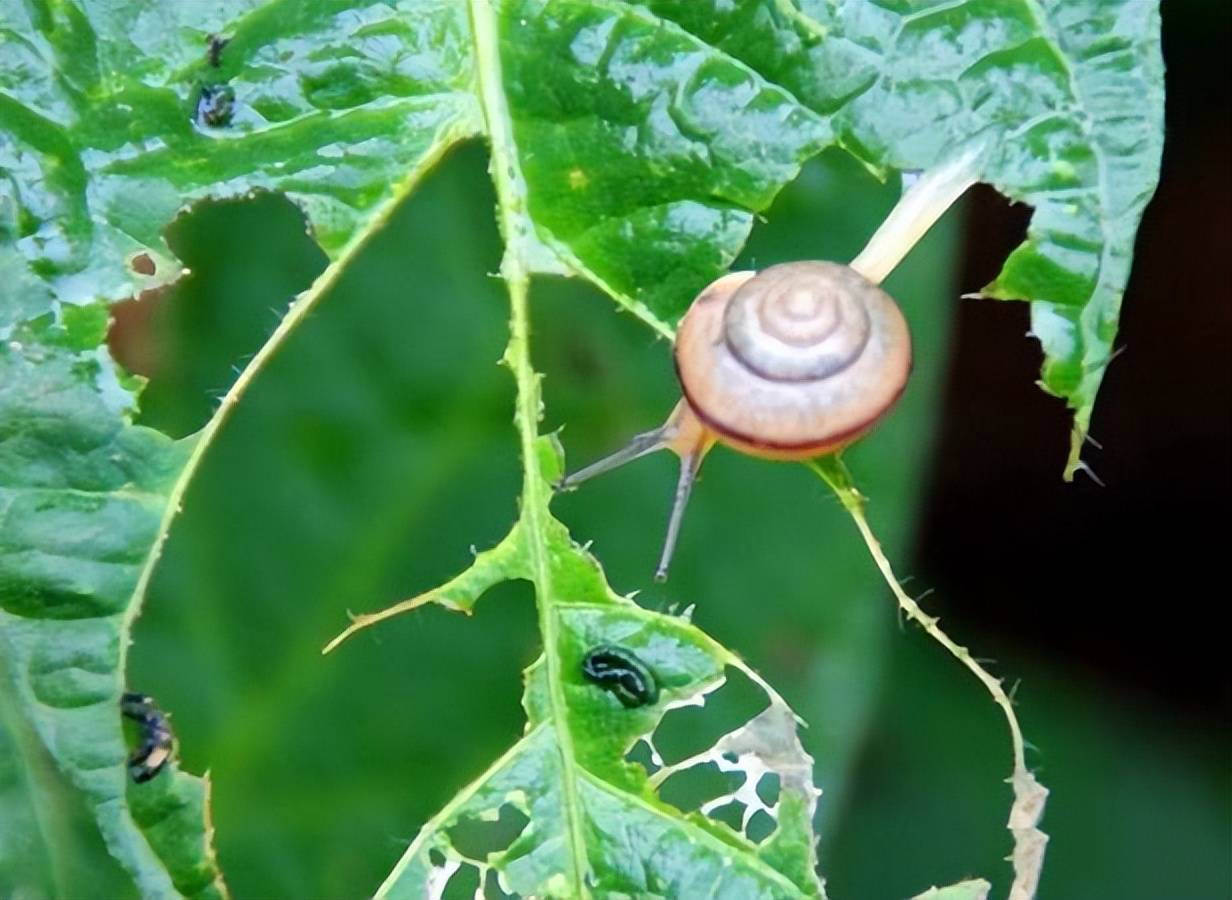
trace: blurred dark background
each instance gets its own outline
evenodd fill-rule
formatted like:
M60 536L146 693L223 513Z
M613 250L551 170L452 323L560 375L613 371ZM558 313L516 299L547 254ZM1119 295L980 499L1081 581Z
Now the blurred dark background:
M1232 294L1224 269L1232 254L1229 16L1222 3L1172 0L1164 8L1169 99L1163 182L1142 227L1116 358L1105 380L1085 457L1101 481L1061 482L1070 424L1063 406L1034 387L1040 361L1023 304L954 299L987 283L1022 234L1028 213L981 189L935 230L887 284L907 310L919 348L918 370L901 410L849 456L891 557L951 633L1015 682L1032 764L1053 793L1044 826L1053 837L1041 898L1206 899L1232 892L1226 591L1221 570L1232 481ZM453 153L372 244L259 379L207 458L159 566L131 654L131 684L171 709L186 767L212 771L220 858L237 897L363 897L375 888L424 820L521 732L519 672L538 652L532 604L523 584L495 589L471 620L430 609L384 624L323 659L318 649L345 624L345 610L373 610L437 584L503 535L514 516L518 478L508 373L497 367L508 314L496 271L500 252L482 147ZM649 459L560 499L556 513L598 554L618 590L642 589L643 604L698 603L697 622L760 669L805 717L822 787L823 865L834 897L898 897L974 874L1006 886L1009 745L997 712L971 677L897 615L844 512L805 470L716 452L706 464L668 586L649 581L674 476L670 459ZM112 335L117 356L150 379L141 419L180 435L199 428L240 364L324 263L287 201L262 197L197 209L174 226L170 239L195 273L170 294L126 306ZM676 396L667 347L583 283L542 280L533 291L536 363L545 374L546 428L560 428L573 465L603 453L665 416ZM756 229L741 264L852 256L895 199L897 184L879 185L836 152L809 165Z
M1082 453L1105 488L1080 473L1072 487L1057 479L1056 465L1068 439L1065 411L1031 384L1040 362L1037 343L1017 339L1029 329L1027 310L1018 304L964 303L960 307L936 458L917 551L925 572L946 597L969 596L955 611L1038 651L1084 661L1096 672L1115 673L1118 682L1197 715L1228 710L1229 682L1223 662L1223 604L1210 602L1225 593L1211 575L1229 537L1218 521L1232 499L1232 297L1226 263L1232 256L1232 64L1222 49L1232 37L1227 7L1210 4L1204 17L1195 4L1166 4L1165 53L1168 65L1167 131L1160 188L1144 217L1117 343L1120 354L1108 369L1090 431L1096 442ZM1020 241L1030 209L1010 207L990 188L980 187L967 207L961 288L971 292L991 281L1004 257Z

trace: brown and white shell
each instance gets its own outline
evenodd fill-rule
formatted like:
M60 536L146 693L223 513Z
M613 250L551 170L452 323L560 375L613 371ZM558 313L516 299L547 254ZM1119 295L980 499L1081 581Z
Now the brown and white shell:
M719 440L752 455L784 459L808 458L841 448L867 432L893 405L905 387L911 368L911 344L907 323L893 298L848 266L830 262L804 261L772 266L758 273L738 272L720 278L699 295L679 326L675 349L676 370L688 405Z

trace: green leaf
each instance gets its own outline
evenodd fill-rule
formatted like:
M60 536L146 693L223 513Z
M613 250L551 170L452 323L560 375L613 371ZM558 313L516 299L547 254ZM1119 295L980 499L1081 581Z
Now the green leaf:
M537 233L567 267L587 275L636 310L660 322L674 322L698 291L728 267L746 240L756 212L766 208L783 184L795 177L802 162L832 141L829 125L784 90L725 53L633 3L515 0L500 5L500 65L506 96L512 143L526 184L528 210Z
M0 690L0 896L33 898L92 896L125 897L131 894L128 878L109 855L93 825L93 818L82 809L81 797L62 776L26 722L22 719L9 693Z
M298 300L249 373L258 368L434 159L477 127L464 14L454 3L416 4L413 17L382 4L316 3L146 5L116 2L41 7L5 1L0 8L6 51L0 59L0 265L7 278L0 310L0 629L6 682L41 742L91 806L106 844L148 896L206 896L222 890L208 845L205 784L174 767L145 786L128 788L119 707L129 633L165 533L197 461L248 379L242 377L201 434L177 442L131 422L137 386L115 367L105 347L108 302L166 285L183 273L161 236L169 220L201 198L280 190L300 204L318 241L334 261L318 286ZM235 95L233 115L206 123L197 110L204 91L222 85ZM213 66L207 36L225 31L231 39ZM388 77L389 61L403 60L395 77Z
M7 350L0 358L0 404L3 527L0 531L0 630L6 687L54 759L93 808L108 848L132 871L143 894L164 895L176 890L190 896L209 896L217 874L199 845L200 863L170 868L165 841L143 838L127 802L126 750L119 718L121 675L133 592L158 534L171 483L191 448L149 429L125 424L122 418L128 395L116 380L104 349L79 350L78 315L66 314L61 323L27 323L9 332ZM158 782L168 804L199 803L200 784L171 766ZM203 822L198 816L194 831L176 839L204 845Z

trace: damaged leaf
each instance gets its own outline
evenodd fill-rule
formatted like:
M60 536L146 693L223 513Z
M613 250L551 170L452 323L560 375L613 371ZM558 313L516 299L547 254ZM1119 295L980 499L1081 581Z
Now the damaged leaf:
M525 672L526 733L523 738L424 827L379 890L378 897L440 897L450 885L494 885L515 896L812 897L825 896L816 871L816 839L812 826L818 794L812 783L812 761L798 742L796 718L782 699L739 660L683 617L648 611L610 590L599 566L550 513L551 482L563 468L559 448L552 438L536 439L518 532L529 536L514 552L508 539L491 552L510 555L506 576L534 581L545 651ZM668 765L654 748L654 732L669 709L699 704L722 685L729 667L752 679L765 692L766 708L702 754ZM655 701L630 707L586 675L585 659L596 648L615 649L655 683ZM657 787L672 774L709 762L739 777L739 785L690 813L661 800ZM468 836L476 822L497 822L514 813L522 825L477 848ZM749 823L759 811L771 817L774 830L757 841L748 834ZM758 796L757 787L765 775L775 775L780 789L772 805ZM741 827L735 829L711 813L735 802L741 807ZM653 773L628 757L643 742L651 748ZM425 600L458 609L446 587L423 595ZM489 570L489 557L480 553L473 567L450 584ZM516 372L528 371L515 345L510 360ZM360 628L388 616L379 613L357 624Z

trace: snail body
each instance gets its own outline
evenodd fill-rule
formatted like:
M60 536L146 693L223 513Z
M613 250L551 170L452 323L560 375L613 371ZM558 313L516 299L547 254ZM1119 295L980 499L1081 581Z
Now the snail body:
M908 327L894 299L854 268L832 262L804 261L772 266L759 273L736 271L720 278L698 294L679 326L673 355L683 397L662 428L636 436L625 448L565 478L558 487L566 490L593 476L659 449L670 449L681 457L681 472L657 579L664 580L691 487L704 456L717 441L752 456L784 460L806 459L838 451L868 432L893 405L904 389L911 369L911 345Z

